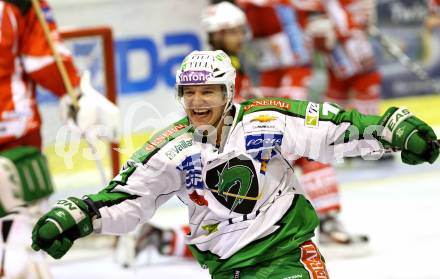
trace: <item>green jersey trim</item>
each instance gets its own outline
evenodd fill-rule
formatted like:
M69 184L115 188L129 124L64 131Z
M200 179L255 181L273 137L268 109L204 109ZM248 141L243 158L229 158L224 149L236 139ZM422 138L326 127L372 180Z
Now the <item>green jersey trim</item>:
M375 125L379 125L381 117L373 115L361 115L357 110L346 111L336 104L330 103L317 103L279 98L261 98L259 99L251 99L240 104L240 112L235 123L237 124L242 120L244 115L260 111L274 111L286 115L307 120L306 122L311 124L306 124L306 126L312 127L317 125L320 121L330 122L336 125L347 123L358 128L359 135L352 135L348 129L337 141L349 142L354 138L363 139L363 134L369 126ZM377 135L373 134L373 138L380 139Z
M192 131L192 128L187 117L185 117L153 135L141 148L132 155L131 159L132 163L127 163L127 167L119 173L119 180L113 180L102 190L96 194L87 195L98 209L102 207L115 205L129 199L135 199L139 197L138 195L133 195L113 190L118 186L125 186L129 178L136 170L136 165L132 162L136 162L146 164L150 158L168 143L185 133Z
M141 162L144 164L155 154L163 147L168 143L180 136L184 134L189 132L193 133L193 127L191 126L188 118L185 117L174 123L162 130L153 135L143 146L132 155L131 159L137 162Z
M319 223L319 219L315 211L309 201L303 196L298 194L294 198L290 207L279 221L273 226L279 226L278 230L267 236L252 242L227 259L222 259L217 255L209 251L201 251L194 245L189 245L189 248L194 256L202 266L208 267L211 274L244 267L256 265L259 263L274 259L291 252L300 245L314 236L314 230Z

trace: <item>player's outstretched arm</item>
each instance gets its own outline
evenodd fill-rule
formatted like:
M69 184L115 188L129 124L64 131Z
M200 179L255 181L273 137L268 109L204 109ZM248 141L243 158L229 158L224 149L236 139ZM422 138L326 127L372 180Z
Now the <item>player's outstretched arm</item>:
M73 197L69 197L69 198L58 201L52 209L38 220L32 231L32 248L36 251L43 250L56 259L62 258L72 246L74 241L79 238L89 235L93 231L92 220L92 214L84 200Z
M337 105L330 103L317 104L310 102L283 100L290 105L288 111L293 116L287 118L287 125L293 144L287 149L295 150L298 155L322 162L331 162L342 157L367 156L370 161L388 149L397 150L402 150L402 162L409 164L419 164L425 162L433 163L439 157L439 145L436 134L428 124L416 117L405 108L390 107L383 116L369 115L364 115L355 110L346 111Z
M385 112L380 121L380 125L383 126L382 140L401 150L401 158L404 163L413 165L425 162L434 163L439 155L439 146L437 142L437 137L434 131L428 124L416 117L406 108L401 108L391 107Z
M382 149L391 147L394 150L402 150L401 156L404 163L413 165L425 162L433 163L439 157L439 146L436 135L432 128L426 123L413 115L408 109L404 108L391 107L385 112L383 116L377 116L363 115L355 110L349 111L342 111L330 116L333 122L339 125L348 122L358 130L363 139L374 139L382 144ZM350 129L347 129L342 135L343 141L348 144L351 140ZM378 151L373 147L370 151ZM358 142L362 142L361 138Z

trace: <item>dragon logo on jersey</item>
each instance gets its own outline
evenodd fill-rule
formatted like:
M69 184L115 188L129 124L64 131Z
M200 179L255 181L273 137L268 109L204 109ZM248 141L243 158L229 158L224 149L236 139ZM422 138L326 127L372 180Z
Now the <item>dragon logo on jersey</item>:
M206 184L213 194L217 201L232 211L242 214L248 214L252 212L257 200L261 198L261 195L259 195L258 180L255 169L251 160L243 155L233 158L226 162L209 170L206 175Z

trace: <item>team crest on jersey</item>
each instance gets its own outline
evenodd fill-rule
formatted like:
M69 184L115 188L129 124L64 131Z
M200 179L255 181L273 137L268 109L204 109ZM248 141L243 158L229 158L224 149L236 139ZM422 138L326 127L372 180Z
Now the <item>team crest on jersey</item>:
M216 200L231 211L242 214L248 214L252 212L255 206L257 201L261 198L261 194L259 194L258 179L256 171L251 159L243 155L239 155L207 171L206 176L206 184L212 193Z

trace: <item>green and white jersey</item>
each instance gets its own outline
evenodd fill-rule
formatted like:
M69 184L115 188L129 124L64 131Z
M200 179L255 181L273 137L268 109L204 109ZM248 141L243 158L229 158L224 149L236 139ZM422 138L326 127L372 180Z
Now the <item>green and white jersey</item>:
M123 233L133 230L135 226L150 219L158 207L175 194L187 205L191 233L186 239L195 257L213 273L224 270L250 265L288 253L313 236L313 232L318 223L318 219L310 203L299 193L291 163L300 156L325 162L331 162L343 154L351 156L378 150L382 147L375 138L351 140L349 131L357 130L361 134L371 125L376 125L380 118L376 116L364 116L355 111L347 112L329 103L319 104L303 101L273 98L251 100L234 106L232 123L220 147L198 140L186 117L153 136L125 165L118 176L100 193L89 196L98 208L102 217L94 224L96 230L106 233Z

